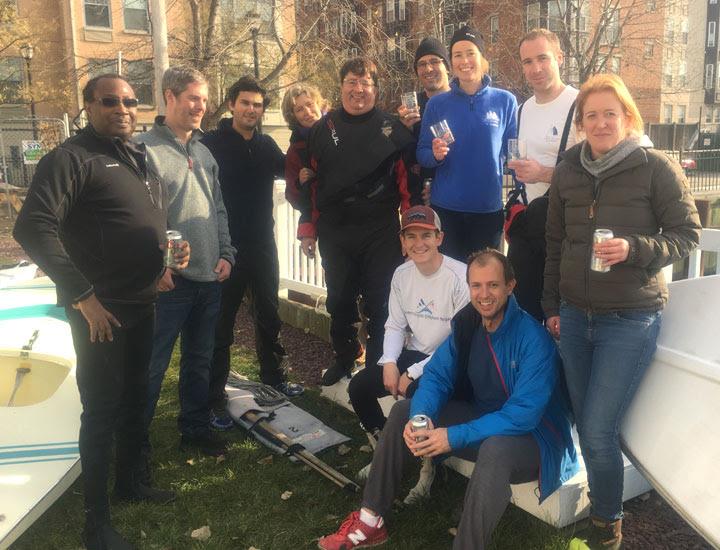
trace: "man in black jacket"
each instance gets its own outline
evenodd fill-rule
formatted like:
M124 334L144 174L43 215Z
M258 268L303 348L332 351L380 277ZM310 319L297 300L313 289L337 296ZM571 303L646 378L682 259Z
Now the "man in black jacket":
M202 141L214 155L219 167L219 180L228 215L228 221L232 244L237 250L234 269L222 285L221 311L215 334L215 348L211 372L209 399L215 414L212 425L217 429L226 429L233 425L224 411L224 389L230 366L230 347L233 343L235 319L240 305L247 290L252 294L252 311L255 324L256 351L260 366L260 376L263 383L273 386L291 397L303 392L302 386L288 382L281 367L285 351L278 341L281 324L278 313L279 270L276 244L274 239L273 194L275 179L284 175L285 156L272 138L259 132L257 128L269 101L264 90L252 77L242 77L228 90L228 105L233 115L231 119L221 119L217 130L208 133Z
M371 60L359 57L346 61L340 71L342 106L328 114L315 124L309 136L308 147L317 178L312 184L313 213L305 219L317 219L317 232L327 287L327 309L331 316L331 338L336 360L323 375L322 385L332 385L349 374L360 351L356 328L358 295L363 296L363 312L368 319L366 364L376 364L382 354L384 327L388 314L388 298L393 271L402 261L398 208L404 210L421 202L419 178L407 170L413 163L415 141L411 132L394 117L374 107L377 96L377 68ZM297 234L304 234L301 226Z
M87 550L126 550L134 547L111 526L106 483L114 434L116 446L116 493L122 500L164 502L174 499L173 493L145 487L137 480L148 378L148 368L152 347L156 286L163 269L166 217L163 189L157 176L147 169L144 147L130 141L135 126L137 99L130 85L119 75L102 75L89 81L82 93L90 125L41 159L14 230L14 237L56 284L58 304L65 306L76 353L76 377L83 407L79 440L87 521L82 536ZM186 267L189 255L185 251L175 256L179 268Z

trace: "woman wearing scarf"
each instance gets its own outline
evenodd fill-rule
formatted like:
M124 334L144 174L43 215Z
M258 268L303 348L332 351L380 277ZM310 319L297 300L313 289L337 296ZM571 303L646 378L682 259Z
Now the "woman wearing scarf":
M614 74L593 75L582 87L578 96L575 123L587 139L567 151L552 177L547 224L547 251L543 303L548 329L559 341L566 379L588 476L592 520L587 531L578 536L591 548L616 549L621 546L623 463L619 441L619 429L624 413L655 351L662 310L669 296L661 268L686 257L697 246L701 229L695 204L680 166L663 153L642 145L643 122L635 104L622 80ZM595 229L610 229L614 237L599 244L592 244ZM604 272L590 269L592 253L609 270Z
M294 208L303 211L311 211L310 187L309 183L315 175L309 167L310 163L307 148L307 139L311 128L321 117L326 105L319 91L315 86L305 83L299 83L288 88L282 102L282 110L283 116L292 132L286 157L285 172L286 189L285 194L286 198ZM310 257L314 257L315 243L314 220L307 220L301 216L300 225L309 229L311 233L301 235L299 230L298 238L300 238L303 251ZM308 204L307 208L302 208L302 204Z

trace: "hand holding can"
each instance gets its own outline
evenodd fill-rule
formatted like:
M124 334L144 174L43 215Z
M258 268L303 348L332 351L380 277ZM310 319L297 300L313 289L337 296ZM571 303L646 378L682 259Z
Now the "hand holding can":
M413 432L421 430L427 430L429 426L428 417L424 415L416 415L411 418L411 428ZM417 442L423 441L427 439L427 437L416 437L415 440Z
M523 160L527 159L527 149L525 140L512 138L508 139L507 152L508 161Z
M168 230L166 233L166 247L164 257L164 266L170 268L177 267L177 263L175 259L175 253L180 247L182 236L181 232L174 230Z

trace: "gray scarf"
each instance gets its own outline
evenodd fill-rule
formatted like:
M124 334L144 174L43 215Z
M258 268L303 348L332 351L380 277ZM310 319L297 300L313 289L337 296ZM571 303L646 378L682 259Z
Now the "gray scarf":
M583 143L580 158L582 166L592 175L597 178L608 170L621 162L637 149L640 148L639 138L633 135L631 135L619 143L605 154L593 160L590 154L590 147L586 139Z

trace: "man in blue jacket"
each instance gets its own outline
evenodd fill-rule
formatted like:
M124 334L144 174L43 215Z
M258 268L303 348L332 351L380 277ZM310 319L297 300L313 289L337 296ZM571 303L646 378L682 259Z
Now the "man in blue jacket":
M464 509L453 548L475 550L485 548L511 497L511 484L538 480L540 503L577 471L577 460L571 436L568 409L557 387L559 359L554 343L542 326L518 306L512 294L515 283L512 267L505 256L495 250L486 249L469 257L467 275L471 302L454 317L452 334L437 350L426 367L418 389L411 401L400 401L392 409L375 452L360 511L352 512L336 533L320 539L319 547L326 550L350 549L378 545L388 539L383 518L389 511L398 489L405 466L416 457L443 457L451 454L477 462L464 497ZM413 432L410 418L416 415L428 416L428 429Z

